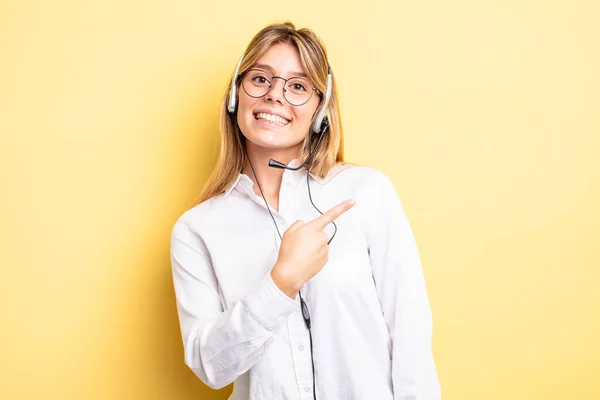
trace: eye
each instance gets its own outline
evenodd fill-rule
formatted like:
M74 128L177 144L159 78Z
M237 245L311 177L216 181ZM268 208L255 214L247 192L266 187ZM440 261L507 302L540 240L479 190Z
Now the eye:
M308 90L306 88L303 84L296 82L291 85L292 87L292 89L299 91L304 91Z
M263 84L267 82L267 81L266 77L259 75L258 75L254 77L254 81L258 83Z
M270 77L266 72L259 70L250 70L247 75L247 82L251 82L253 85L261 87L268 86L270 83Z

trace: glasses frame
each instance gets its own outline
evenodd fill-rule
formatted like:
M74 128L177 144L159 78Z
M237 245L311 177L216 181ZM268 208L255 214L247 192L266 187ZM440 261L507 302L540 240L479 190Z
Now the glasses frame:
M239 74L240 83L245 93L249 96L253 98L260 98L266 96L270 92L273 87L274 79L278 78L284 80L283 92L283 96L286 101L291 105L296 107L301 106L307 103L311 99L314 92L316 91L320 98L322 95L318 88L313 86L310 95L306 101L300 104L294 104L289 101L286 96L287 88L286 90L286 85L288 81L296 78L306 79L310 82L306 77L298 76L293 76L286 79L280 76L276 76L272 75L268 72L260 68L251 68ZM270 83L267 90L264 94L260 96L256 96L250 95L244 86L244 78L246 74L253 70L262 72L266 75L270 77Z

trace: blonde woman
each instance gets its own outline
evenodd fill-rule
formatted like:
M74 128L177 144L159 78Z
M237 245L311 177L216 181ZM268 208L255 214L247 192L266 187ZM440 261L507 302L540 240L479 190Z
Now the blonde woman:
M172 270L186 365L208 386L217 390L234 382L231 399L355 399L440 400L440 389L431 347L432 317L418 250L410 227L391 180L377 169L345 163L343 159L343 138L333 66L329 65L323 44L312 31L287 23L267 26L252 39L239 62L222 103L220 127L221 149L218 162L196 205L182 214L173 227L171 242Z

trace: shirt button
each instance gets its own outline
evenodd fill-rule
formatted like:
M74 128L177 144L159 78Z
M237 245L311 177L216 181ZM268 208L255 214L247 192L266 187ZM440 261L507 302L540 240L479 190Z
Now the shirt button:
M304 347L303 345L299 345L298 348L299 351L303 351Z
M310 392L311 388L307 386L307 387L304 388L305 392Z

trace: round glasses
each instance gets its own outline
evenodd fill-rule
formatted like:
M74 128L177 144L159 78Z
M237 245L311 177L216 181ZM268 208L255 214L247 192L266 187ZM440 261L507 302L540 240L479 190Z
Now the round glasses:
M273 76L261 69L251 69L242 73L242 86L244 90L250 97L257 98L265 96L273 86L274 79L278 78L284 81L283 95L287 102L294 106L300 106L308 102L311 98L314 91L318 91L317 87L313 87L311 81L304 77L293 77L286 79L279 76Z

